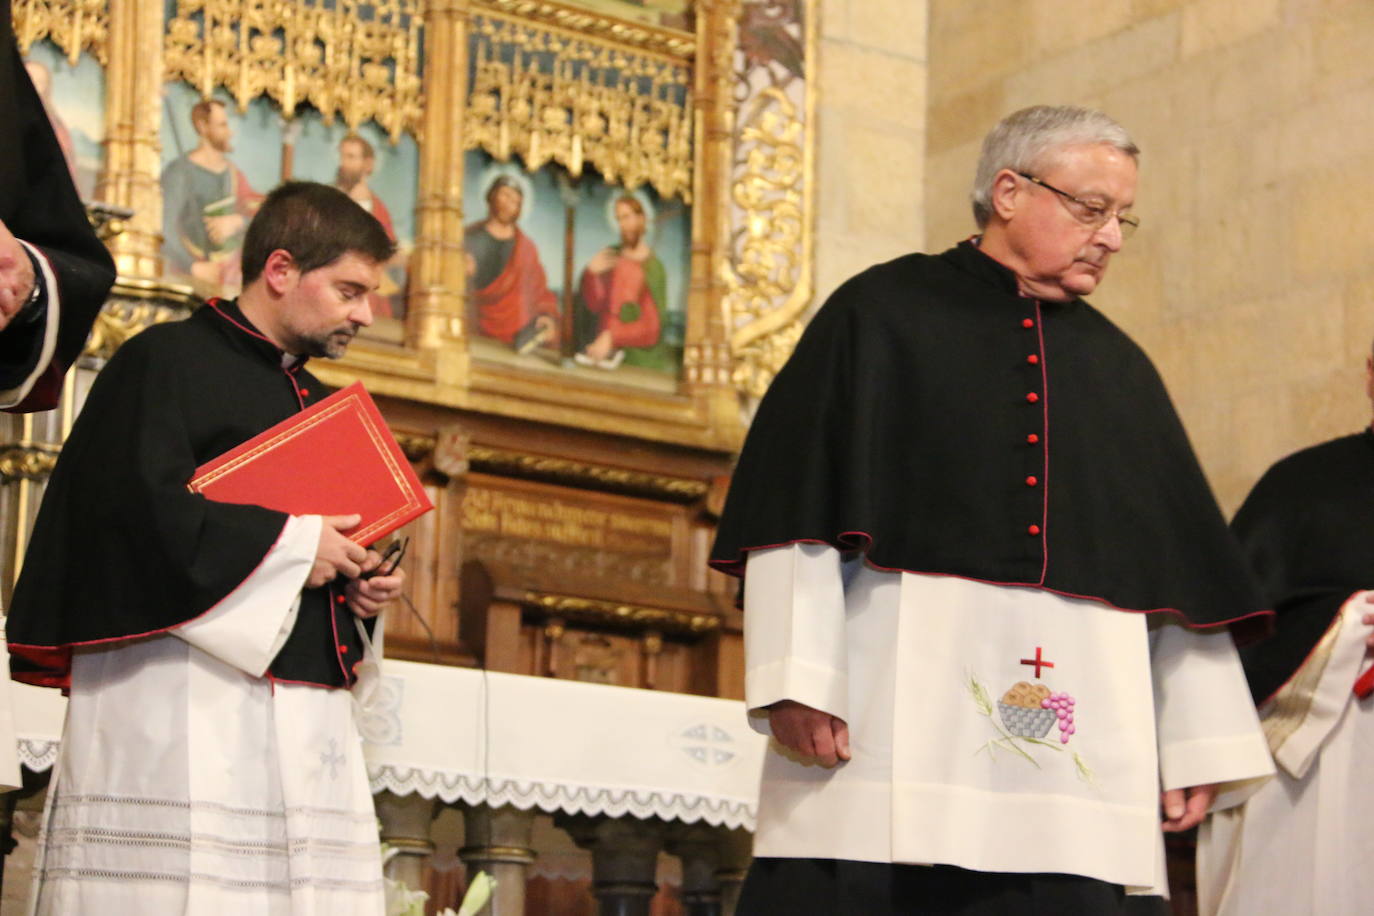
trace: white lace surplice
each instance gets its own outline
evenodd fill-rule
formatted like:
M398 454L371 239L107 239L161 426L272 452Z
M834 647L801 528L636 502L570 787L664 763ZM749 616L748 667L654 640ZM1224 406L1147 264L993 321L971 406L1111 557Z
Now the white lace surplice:
M172 633L75 653L68 715L50 794L36 872L33 911L46 916L251 913L257 916L378 915L383 909L380 855L374 809L348 691L274 683L261 676L290 631L318 538L319 518L292 519L260 568L216 609Z

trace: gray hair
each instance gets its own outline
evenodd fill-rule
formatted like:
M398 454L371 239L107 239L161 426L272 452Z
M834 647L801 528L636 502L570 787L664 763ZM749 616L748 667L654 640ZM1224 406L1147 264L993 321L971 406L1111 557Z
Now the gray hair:
M1022 109L1007 116L992 129L984 140L971 196L974 216L980 230L986 226L992 214L991 197L994 178L1002 169L1033 173L1045 165L1045 160L1064 147L1079 145L1108 144L1137 159L1140 151L1123 126L1100 111L1074 106L1042 106Z

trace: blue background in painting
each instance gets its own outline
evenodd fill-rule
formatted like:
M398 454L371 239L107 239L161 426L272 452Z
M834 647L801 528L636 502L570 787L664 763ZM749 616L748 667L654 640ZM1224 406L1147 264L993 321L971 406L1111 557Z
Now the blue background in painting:
M464 161L463 211L467 225L484 220L488 211L483 194L498 171L517 172L530 186L519 224L522 231L535 243L551 289L561 299L565 283L564 254L565 209L554 171L558 167L549 165L535 173L525 172L517 159L501 165L483 151L467 151ZM690 273L690 208L676 200L664 200L646 185L633 192L647 200L652 215L649 241L667 273L667 308L665 340L680 347L685 323L686 292ZM577 283L586 264L602 248L619 243L619 230L608 217L610 200L626 192L620 187L608 185L596 173L588 172L580 179L574 217L575 232L572 283Z
M106 87L104 69L89 53L83 52L75 66L71 65L64 54L47 39L34 43L25 59L39 62L47 67L52 77L52 100L71 135L77 162L78 189L84 201L92 198L96 177L103 160L102 143L105 137L105 103Z
M278 105L265 98L254 99L243 113L225 92L217 90L213 97L225 103L232 134L230 159L245 175L253 189L263 194L271 190L280 181L283 126ZM376 154L376 167L369 185L388 207L399 241L407 245L414 241L414 216L418 175L418 146L408 133L393 147L386 134L371 122L360 126L357 132L371 143ZM295 118L301 129L296 141L293 162L293 177L333 184L338 163L338 143L349 130L341 120L326 126L318 111L302 107ZM162 134L162 166L195 148L199 141L191 124L189 110L201 99L198 91L182 81L166 84Z

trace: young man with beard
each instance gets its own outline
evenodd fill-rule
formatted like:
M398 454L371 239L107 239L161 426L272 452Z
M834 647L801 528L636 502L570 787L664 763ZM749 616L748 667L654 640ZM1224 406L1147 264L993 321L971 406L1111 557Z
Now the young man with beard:
M243 254L244 291L237 302L212 301L185 321L151 327L122 346L98 376L60 457L40 509L8 618L14 677L30 683L70 689L70 702L35 871L34 911L54 916L227 913L376 915L382 908L381 869L373 806L349 693L365 646L354 619L371 619L403 586L400 571L359 578L380 560L342 535L359 517L293 516L258 506L218 503L186 490L196 468L326 396L325 388L303 368L309 357L339 358L371 317L366 300L393 248L379 224L340 191L318 184L291 182L272 192L247 230Z

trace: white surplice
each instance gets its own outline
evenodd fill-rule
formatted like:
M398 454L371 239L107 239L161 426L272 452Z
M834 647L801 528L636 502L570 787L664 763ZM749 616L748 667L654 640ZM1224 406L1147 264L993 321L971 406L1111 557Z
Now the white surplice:
M988 585L954 577L877 571L824 545L797 544L750 553L745 588L746 702L757 728L767 732L767 705L787 698L833 714L848 723L853 759L830 770L781 752L775 741L766 757L754 849L758 856L954 865L978 871L1074 873L1157 894L1165 890L1158 790L1243 779L1273 771L1230 635L1202 635L1171 624L1151 630L1145 617L1036 589ZM1056 712L1008 695L1020 682L1072 697L1072 734Z
M1219 806L1233 804L1213 815L1200 831L1198 861L1199 908L1203 916L1359 916L1374 908L1374 792L1370 785L1369 764L1374 758L1374 724L1368 718L1374 699L1358 700L1350 689L1367 661L1365 640L1371 630L1360 619L1370 610L1363 591L1347 600L1332 627L1302 667L1261 711L1279 773L1219 801Z
M43 916L122 916L126 914L253 914L257 916L379 916L384 908L378 831L349 691L274 682L263 675L291 631L318 542L321 519L309 516L289 519L278 542L253 574L212 611L163 635L74 651L68 713L41 834L31 909Z

